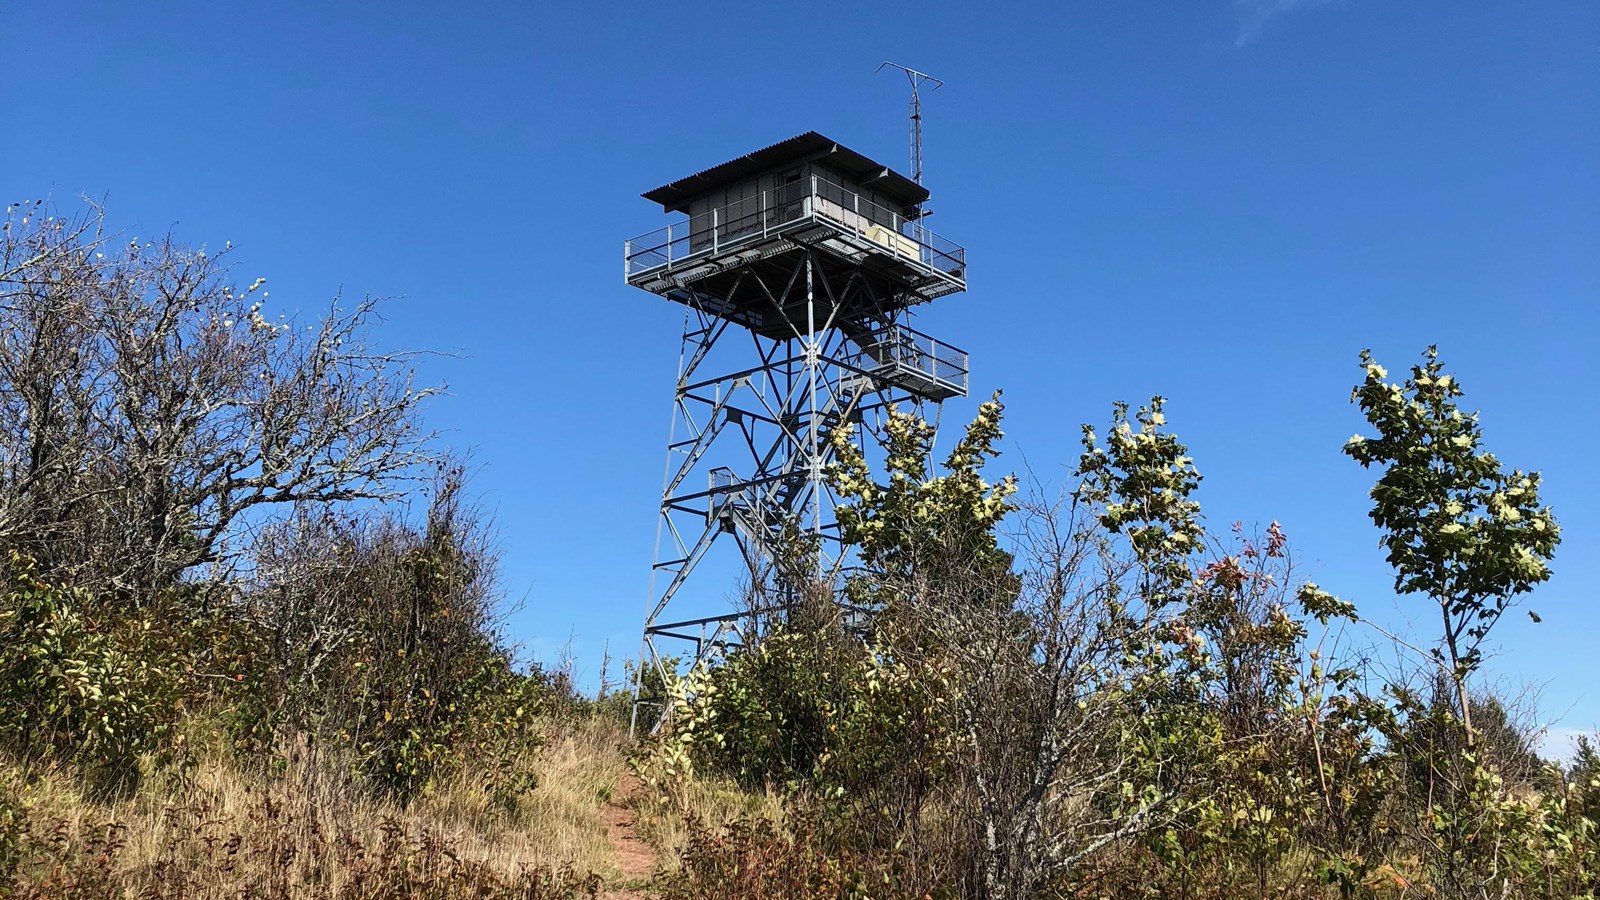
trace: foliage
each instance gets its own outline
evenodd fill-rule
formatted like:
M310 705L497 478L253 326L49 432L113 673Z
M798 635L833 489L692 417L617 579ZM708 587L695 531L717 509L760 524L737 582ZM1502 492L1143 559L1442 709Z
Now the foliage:
M1013 479L992 486L979 472L999 434L999 403L986 404L942 475L925 466L931 432L919 419L898 412L890 428L881 484L859 450L839 443L834 477L845 539L858 542L865 571L850 584L850 597L881 609L870 645L839 632L791 626L674 686L678 715L661 752L678 781L725 772L752 786L781 782L792 795L787 833L759 824L701 833L676 886L711 894L759 890L742 879L763 871L792 891L843 891L840 872L891 869L969 896L1167 896L1400 897L1418 889L1459 896L1576 896L1588 889L1595 842L1584 780L1538 771L1527 737L1495 697L1472 699L1478 746L1471 750L1443 692L1425 704L1398 684L1377 695L1365 692L1375 674L1341 645L1339 630L1358 620L1356 606L1297 576L1282 526L1220 535L1207 528L1195 492L1202 478L1156 399L1136 411L1118 403L1105 441L1086 426L1076 489L1063 501L1013 500ZM1515 473L1503 485L1526 517L1547 516ZM955 836L932 867L917 838L934 830ZM823 809L829 840L802 837ZM932 773L925 785L906 778L915 769ZM814 602L798 623L817 621Z
M1389 686L1389 704L1372 703L1372 723L1381 736L1382 751L1373 764L1391 772L1393 832L1391 868L1410 869L1414 878L1454 897L1552 888L1588 850L1585 820L1565 814L1552 772L1540 775L1527 738L1512 725L1498 700L1471 695L1468 678L1482 665L1484 640L1516 598L1552 576L1548 564L1561 537L1556 521L1539 499L1539 474L1505 470L1494 454L1484 451L1477 413L1463 414L1458 404L1462 389L1431 346L1407 379L1396 384L1366 350L1360 356L1366 379L1351 394L1378 435L1352 437L1344 451L1364 466L1382 469L1372 493L1372 519L1384 533L1382 543L1396 572L1396 590L1428 596L1437 606L1443 626L1431 699L1401 683Z
M834 626L782 630L753 648L733 655L722 667L696 670L673 686L674 708L670 727L653 750L654 762L649 776L683 806L686 782L694 778L728 776L749 789L777 788L795 810L807 810L826 825L834 846L876 851L908 839L919 844L907 856L917 856L919 870L947 868L945 841L914 833L933 789L951 779L955 709L946 692L948 681L886 657L881 648L870 647Z
M1204 535L1199 516L1199 504L1190 497L1202 479L1183 445L1165 427L1164 399L1157 395L1146 408L1141 406L1130 423L1127 403L1114 404L1112 426L1102 448L1091 425L1083 425L1083 451L1075 474L1081 479L1080 493L1085 501L1097 506L1099 524L1112 535L1125 535L1142 571L1139 599L1153 612L1178 598L1193 574L1188 560L1200 550Z
M1560 539L1556 520L1539 499L1539 473L1506 472L1495 455L1480 448L1482 437L1477 413L1463 414L1456 402L1463 392L1455 378L1444 372L1436 347L1428 347L1424 359L1401 384L1388 381L1388 372L1365 351L1360 355L1366 378L1351 393L1378 436L1353 436L1344 451L1365 467L1378 466L1383 471L1372 491L1372 521L1384 531L1383 544L1396 571L1396 589L1402 593L1421 593L1439 605L1444 627L1442 638L1469 746L1474 740L1466 680L1482 661L1481 644L1513 599L1551 577L1548 563Z
M1568 783L1580 788L1585 788L1600 779L1600 750L1597 750L1594 739L1587 735L1578 735L1572 761L1564 775ZM1600 806L1588 808L1585 812L1600 821ZM1600 800L1600 795L1595 795L1594 800Z
M1244 537L1237 525L1234 543L1200 569L1173 630L1201 651L1179 654L1197 695L1158 705L1155 713L1172 736L1193 730L1197 749L1184 791L1191 810L1151 837L1150 846L1167 865L1165 875L1183 885L1200 881L1264 896L1301 887L1315 877L1305 850L1320 846L1326 852L1348 844L1341 823L1368 816L1382 797L1365 764L1374 747L1370 731L1347 695L1359 673L1352 667L1329 669L1326 642L1308 647L1309 621L1329 618L1303 603L1309 592L1301 587L1301 614L1291 611L1288 597L1295 592L1288 539L1275 521L1260 539Z
M151 653L149 634L155 623L141 616L125 621L92 614L92 600L86 593L44 580L30 559L13 553L0 570L0 744L18 754L51 756L76 762L113 786L137 777L139 756L155 747L174 719L179 687L170 662Z
M123 242L107 233L99 208L70 219L37 202L8 207L0 234L0 770L0 896L593 897L598 881L550 867L508 872L465 861L428 826L396 820L380 842L329 824L367 803L401 814L451 804L460 817L504 825L574 792L534 793L548 709L577 717L593 709L571 699L571 679L520 665L496 626L501 605L492 536L481 515L466 504L464 468L436 458L417 414L432 390L412 384L413 355L375 349L376 301L333 302L321 317L268 319L263 278L243 287L232 280L228 246L218 251L165 239ZM305 775L310 814L292 825L268 788L245 823L203 803L189 810L179 802L220 759L255 781L243 794ZM89 788L55 820L36 807L35 786L48 781ZM399 505L432 462L440 464L420 522ZM163 827L171 839L157 858L145 839ZM616 788L587 789L586 803Z
M872 787L892 760L896 737L903 729L909 679L906 672L840 630L781 630L746 652L734 653L724 665L704 670L676 686L674 715L668 740L686 752L693 766L726 774L753 788L772 783L793 791L805 788L836 798Z
M945 889L929 889L893 865L847 850L830 852L816 825L803 820L792 834L783 834L770 821L738 821L720 833L697 824L693 827L691 841L683 856L681 870L661 879L661 900L697 900L708 897L736 897L742 900L811 900L818 897L834 900L927 900L951 898L956 895Z
M944 462L945 473L936 475L928 471L934 428L914 413L891 409L885 424L884 484L875 481L862 450L849 442L849 432L840 429L831 436L836 460L829 468L830 483L844 501L836 512L843 542L858 546L861 562L875 577L854 587L863 599L892 603L894 591L907 589L913 576L924 582L937 582L948 576L995 589L992 598L967 597L966 602L1003 603L1010 601L1004 576L1011 568L1011 555L999 547L995 527L1013 507L1009 499L1016 491L1016 479L1008 475L992 485L982 477L982 465L995 455L1004 408L997 392L978 412Z
M1012 477L990 485L980 468L994 454L1002 408L997 397L984 404L937 476L927 466L932 429L916 415L896 410L888 416L885 483L876 482L861 451L838 433L833 438L837 461L829 473L836 491L855 502L838 510L845 540L860 543L864 571L848 587L856 603L879 610L874 638L867 642L845 628L830 588L819 578L800 585L801 601L784 624L753 647L731 654L723 666L695 671L670 686L674 706L670 728L654 751L657 771L669 788L699 774L732 776L749 787L776 785L789 795L794 806L826 819L833 851L853 847L868 855L900 847L894 858L917 872L950 871L953 840L928 840L921 819L962 781L947 765L960 750L955 675L941 649L947 637L921 624L931 609L1002 611L1014 601L1017 584L1010 572L1011 557L997 542L994 528L1011 508Z
M1594 887L1595 820L1582 812L1587 787L1530 758L1527 736L1505 717L1503 702L1491 697L1474 698L1473 706L1485 728L1476 747L1468 748L1454 704L1454 684L1436 677L1428 694L1395 684L1389 688L1390 701L1373 720L1383 747L1373 764L1393 773L1390 801L1377 818L1391 830L1380 850L1407 879L1449 896L1582 896Z
M1354 398L1375 434L1351 438L1344 453L1380 472L1370 498L1399 592L1431 598L1444 628L1426 670L1377 666L1348 646L1357 606L1301 578L1284 527L1214 529L1201 513L1199 471L1156 397L1137 410L1118 402L1105 432L1086 426L1068 490L1020 497L1015 476L991 477L1005 408L994 394L937 466L931 425L913 411L888 411L880 466L841 429L831 436L839 534L860 559L841 601L813 540L791 526L770 567L787 609L753 644L679 677L676 659L642 670L633 690L576 698L570 674L520 667L500 631L494 543L455 463L441 463L419 516L393 505L430 460L407 356L370 349L371 300L306 323L267 321L261 284L234 286L223 253L164 240L113 246L97 210L70 221L37 204L9 209L0 242L0 760L0 896L594 897L599 881L551 866L498 867L469 858L415 811L453 804L461 818L505 828L541 802L586 807L586 840L599 841L599 809L624 787L594 765L557 791L534 790L545 730L606 719L607 760L620 763L620 724L636 699L670 706L669 727L643 749L640 770L687 828L688 847L656 884L663 896L814 897L1593 897L1600 888L1600 756L1586 739L1565 770L1538 759L1526 706L1478 688L1488 638L1504 611L1548 578L1561 531L1540 497L1539 475L1502 467L1433 348L1398 382L1365 352ZM257 779L244 807L180 802L215 758ZM54 778L82 784L93 799L52 819L34 788ZM343 820L356 807L384 809L382 827L360 834ZM111 809L134 810L165 837L145 844ZM291 783L309 799L291 815L274 793ZM569 761L595 747L560 740Z
M1226 540L1206 529L1195 493L1202 479L1185 447L1168 428L1162 397L1129 415L1126 404L1116 404L1105 444L1085 425L1078 494L1110 544L1125 540L1131 564L1126 579L1108 585L1111 619L1127 653L1118 668L1139 687L1127 739L1130 780L1170 794L1171 817L1147 833L1145 844L1163 865L1143 882L1184 894L1201 882L1229 891L1285 891L1310 877L1308 870L1284 871L1285 861L1310 843L1341 844L1332 821L1372 806L1378 795L1360 774L1338 786L1334 773L1361 773L1372 741L1345 693L1358 675L1354 668L1329 668L1325 645L1307 646L1309 622L1353 617L1353 608L1309 583L1296 586L1288 538L1276 521L1256 536L1236 524ZM1323 818L1323 834L1311 834L1306 826ZM1083 877L1103 878L1091 865Z
M156 241L119 241L107 232L100 209L66 218L40 202L8 206L0 238L0 497L0 546L30 554L45 572L97 591L116 591L132 604L148 602L197 566L227 566L247 543L240 538L268 512L296 503L333 503L398 496L400 486L431 458L416 414L432 391L412 385L411 355L374 349L368 333L376 320L375 301L334 302L324 316L309 321L267 316L264 278L242 287L231 280L228 249L185 246L170 235Z
M699 668L673 684L674 707L669 728L652 750L646 773L680 815L695 816L688 787L696 779L732 777L747 790L776 789L785 800L790 824L815 821L828 838L818 853L858 852L874 858L887 852L901 869L935 881L934 872L949 873L949 840L920 833L921 814L931 788L948 778L943 754L929 745L949 746L952 706L939 694L940 684L922 680L907 666L886 658L831 622L809 621L801 615L795 626L786 627L716 668Z
M416 414L432 391L412 385L411 354L376 351L368 333L377 313L370 297L307 322L266 316L264 278L242 287L231 281L229 254L165 239L120 244L107 233L98 207L74 219L35 203L9 206L0 236L0 528L0 551L9 554L0 601L0 742L14 752L72 762L123 785L142 767L184 760L183 732L170 726L193 710L227 725L242 751L265 763L307 745L344 752L357 772L399 796L412 798L470 761L509 805L534 786L521 758L539 743L533 717L550 692L551 678L517 669L493 624L497 595L488 535L464 501L462 467L442 464L426 522L418 529L391 508L349 502L397 499L433 457Z
M246 612L255 632L269 637L257 708L241 724L266 731L265 740L282 741L300 733L349 750L360 773L404 797L412 797L458 767L470 764L510 801L533 786L517 757L538 744L535 717L551 690L540 672L519 673L493 630L494 562L479 522L463 503L464 473L458 467L442 469L420 530L393 516L366 522L305 513L266 534L259 545L256 582L246 594Z

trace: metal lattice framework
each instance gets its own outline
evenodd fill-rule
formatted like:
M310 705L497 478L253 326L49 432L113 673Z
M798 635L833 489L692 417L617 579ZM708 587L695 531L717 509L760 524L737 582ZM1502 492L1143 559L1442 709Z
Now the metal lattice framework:
M935 403L967 392L967 354L909 328L913 305L965 288L965 250L903 220L886 229L857 213L865 199L814 174L806 183L741 201L737 210L718 209L627 243L626 281L687 307L640 669L661 674L754 641L763 622L783 617L799 576L821 572L837 578L848 562L833 515L836 501L825 478L835 430L850 427L861 446L875 446L886 411L897 404ZM785 556L797 535L810 535L817 559L797 560Z

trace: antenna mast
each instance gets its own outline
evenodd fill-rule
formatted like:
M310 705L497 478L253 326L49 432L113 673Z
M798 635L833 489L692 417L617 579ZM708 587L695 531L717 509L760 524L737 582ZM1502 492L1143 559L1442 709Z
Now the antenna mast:
M932 83L931 91L943 86L944 82L933 76L890 61L883 61L876 71L881 71L886 67L902 71L907 77L910 87L909 115L910 121L910 154L911 172L913 180L920 185L923 179L922 120L920 96L920 89L923 84Z

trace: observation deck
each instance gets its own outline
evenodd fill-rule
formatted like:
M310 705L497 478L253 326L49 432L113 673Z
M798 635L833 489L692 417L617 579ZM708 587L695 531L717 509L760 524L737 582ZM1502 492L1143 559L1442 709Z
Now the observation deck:
M969 386L969 353L903 325L890 325L857 338L862 349L841 361L846 368L875 381L895 385L917 396L937 401L967 395Z
M879 310L903 308L966 290L966 250L904 215L913 209L888 207L817 172L725 204L694 211L686 218L625 242L625 278L627 283L678 302L696 305L770 336L780 336L804 321L804 308L773 308L773 297L797 293L783 290L796 271L797 250L816 249L823 282L815 291L825 309L853 278L864 277Z

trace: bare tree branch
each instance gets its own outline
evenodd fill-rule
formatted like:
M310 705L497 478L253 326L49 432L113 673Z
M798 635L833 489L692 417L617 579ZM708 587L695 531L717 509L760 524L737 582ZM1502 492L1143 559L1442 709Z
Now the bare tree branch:
M316 320L266 317L261 279L243 289L231 283L227 255L181 245L171 237L109 251L99 207L70 222L29 207L9 213L0 244L0 539L91 581L136 595L204 564L225 562L235 533L260 513L279 506L391 499L403 483L428 474L430 434L419 425L418 407L438 390L414 383L415 353L379 351L367 337L378 320L376 299L334 303Z

